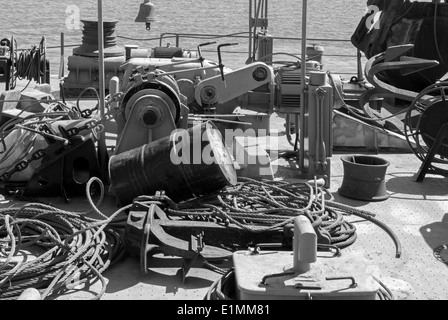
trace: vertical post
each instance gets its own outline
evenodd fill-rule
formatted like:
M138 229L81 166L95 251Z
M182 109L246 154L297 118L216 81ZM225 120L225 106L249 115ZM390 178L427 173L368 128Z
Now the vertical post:
M103 12L103 7L102 0L98 0L98 37L99 59L99 112L101 120L101 124L105 127L105 121L104 117L105 113L105 78L104 55L104 35ZM99 133L98 150L98 156L102 178L104 182L108 181L108 169L107 171L108 161L107 148L105 138L105 132L103 131Z
M305 92L306 88L306 56L307 34L307 0L302 0L302 32L301 71L301 84L300 119L300 131L296 134L300 134L299 164L299 167L303 172L305 164L305 130L306 126L305 122L306 104L305 102L306 96Z
M47 58L46 53L46 39L43 35L42 39L43 57L43 79L42 83L47 83L47 67L46 62ZM49 84L49 81L48 82Z
M265 0L265 18L268 19L268 0Z
M293 267L296 274L302 274L311 271L311 264L317 261L317 235L309 219L303 215L296 217L294 223L293 253Z
M61 79L65 77L65 65L64 61L65 57L65 36L64 32L61 32L61 39L60 37L61 45L61 51L60 64L59 79Z
M253 3L252 0L249 0L249 56L247 61L249 61L252 57L252 7Z
M358 81L360 82L364 81L363 71L362 62L362 55L360 50L358 48L357 53L357 65Z

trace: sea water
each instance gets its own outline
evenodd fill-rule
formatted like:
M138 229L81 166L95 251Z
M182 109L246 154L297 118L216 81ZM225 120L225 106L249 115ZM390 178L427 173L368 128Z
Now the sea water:
M155 6L156 20L151 25L151 30L147 31L144 23L134 23L142 0L125 1L113 0L103 0L103 12L104 20L118 20L116 32L118 45L135 44L143 48L152 48L160 45L159 36L168 33L185 33L219 35L236 34L243 35L249 31L249 0L220 1L214 0L177 1L173 0L151 0ZM61 33L64 33L66 46L81 44L83 24L78 20L98 18L98 1L94 0L73 1L75 0L51 1L22 0L2 2L2 21L0 25L0 38L9 38L14 35L20 49L28 49L40 43L43 36L46 40L48 56L51 62L50 69L52 75L58 75L60 66L60 45ZM367 9L366 1L354 0L341 0L327 1L315 0L308 2L307 31L308 43L321 45L325 48L324 69L350 77L357 73L356 50L349 40ZM269 34L276 38L300 38L302 34L302 1L286 0L270 0L268 8L269 25L268 30ZM180 47L194 50L200 43L217 40L219 44L238 41L238 46L226 48L234 53L223 54L223 64L234 69L243 66L248 56L248 43L246 38L218 38L211 36L207 39L180 39ZM274 52L286 52L300 56L301 46L300 40L275 39L274 44ZM216 45L204 48L204 57L214 61L218 60ZM162 45L175 44L175 38L164 38ZM67 59L72 53L73 46L65 49L65 67ZM275 60L291 60L288 56L277 55Z

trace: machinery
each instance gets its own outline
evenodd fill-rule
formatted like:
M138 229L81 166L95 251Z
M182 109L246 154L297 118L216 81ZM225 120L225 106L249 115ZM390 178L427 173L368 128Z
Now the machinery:
M120 106L120 115L117 121L119 135L116 154L141 145L159 137L169 134L172 130L186 125L189 114L231 115L237 107L270 115L274 112L285 114L290 118L300 114L300 88L302 84L300 64L276 69L264 62L256 61L248 64L236 70L229 69L224 66L221 56L221 48L234 44L218 44L218 64L203 58L201 54L201 47L210 43L198 46L199 58L176 58L166 59L144 58L131 58L121 67L124 71L123 81L120 85L120 92L126 92ZM307 61L307 75L304 80L308 88L306 98L306 120L308 124L304 133L307 141L307 163L306 176L311 178L315 176L329 181L330 159L332 152L332 113L334 100L333 89L327 74L321 71L321 64L316 61ZM291 144L297 149L298 145L291 140ZM148 130L141 130L145 125Z
M11 39L4 38L0 42L0 82L5 83L5 90L15 89L15 81L14 77L15 71L15 67L17 56L17 44L13 36Z
M234 70L225 67L221 52L224 47L239 45L235 43L217 44L218 61L204 59L201 48L215 44L216 42L199 43L196 51L187 50L177 46L161 46L147 49L132 45L119 46L116 42L115 29L117 21L104 22L105 41L104 45L106 90L110 91L108 84L113 77L119 77L119 89L124 95L118 106L119 112L115 119L117 123L117 146L113 153L119 154L167 136L174 130L187 127L189 115L212 115L230 117L237 108L268 116L275 112L282 114L286 118L287 136L295 152L302 152L304 160L301 170L305 178L323 177L329 187L330 159L332 155L332 107L335 101L330 78L322 69L323 48L315 45L306 47L306 58L302 63L297 56L295 60L277 66L273 58L276 54L273 50L273 39L268 32L268 4L266 0L250 1L249 40L249 56L244 67ZM74 49L68 63L69 75L64 79L63 86L65 95L75 95L89 87L98 88L98 22L83 20L84 25L82 46ZM146 23L147 29L154 20L154 6L146 0L141 6L137 21ZM227 118L227 122L220 120L220 124L233 122ZM233 127L224 125L224 129ZM295 140L291 135L296 134Z
M406 137L415 155L422 161L422 165L417 175L416 182L422 182L427 173L434 173L448 176L447 160L448 154L447 144L448 134L448 124L446 96L448 88L448 83L445 81L430 86L421 92L414 100L411 104L406 114L405 123L405 131Z

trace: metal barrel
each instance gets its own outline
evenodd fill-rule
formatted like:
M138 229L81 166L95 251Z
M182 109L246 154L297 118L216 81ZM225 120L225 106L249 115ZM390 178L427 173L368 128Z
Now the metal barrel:
M229 185L237 185L237 176L231 155L223 142L222 136L214 124L209 121L185 130L176 130L169 136L120 154L111 157L109 163L109 173L112 190L122 206L130 203L137 197L146 195L153 196L159 191L164 191L166 195L176 202L179 202L218 191Z

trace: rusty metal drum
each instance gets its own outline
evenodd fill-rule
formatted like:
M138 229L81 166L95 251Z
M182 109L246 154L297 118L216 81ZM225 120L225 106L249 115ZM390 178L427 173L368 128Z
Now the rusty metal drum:
M229 185L237 185L237 174L230 154L223 141L222 136L212 121L208 121L187 130L180 129L173 131L171 135L148 144L111 157L109 163L109 172L112 190L121 204L126 205L130 203L137 197L145 195L152 196L161 191L173 200L179 202L218 191Z

